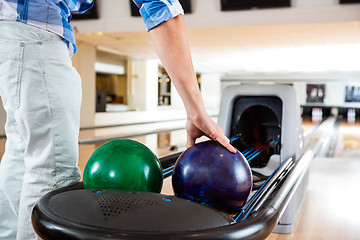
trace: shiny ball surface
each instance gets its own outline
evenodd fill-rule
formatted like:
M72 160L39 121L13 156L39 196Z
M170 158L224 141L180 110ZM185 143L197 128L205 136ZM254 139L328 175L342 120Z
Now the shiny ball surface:
M158 158L150 149L143 144L133 140L125 139L121 139L108 142L98 148L90 157L85 167L83 175L83 183L85 189L117 189L137 191L152 192L158 193L162 190L163 178L162 168Z
M216 141L206 141L194 145L189 148L180 155L175 165L172 180L173 189L176 196L204 204L225 210L229 212L236 211L242 207L246 203L252 189L252 185L253 181L250 167L246 159L239 151L232 153Z

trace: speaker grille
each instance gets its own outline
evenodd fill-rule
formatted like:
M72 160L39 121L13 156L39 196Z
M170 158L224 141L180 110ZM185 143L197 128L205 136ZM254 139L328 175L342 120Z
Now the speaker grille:
M114 217L122 214L130 210L134 209L138 209L150 207L158 205L158 203L150 200L136 198L130 195L122 195L116 194L112 195L94 194L95 198L98 204L105 219L106 220L108 220L108 218Z

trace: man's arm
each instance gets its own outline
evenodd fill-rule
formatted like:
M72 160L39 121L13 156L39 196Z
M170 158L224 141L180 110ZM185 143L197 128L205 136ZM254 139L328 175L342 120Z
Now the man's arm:
M195 139L205 135L212 139L217 141L227 148L230 152L236 152L235 148L229 143L229 139L225 136L220 128L210 117L206 112L201 94L197 82L196 76L192 62L189 45L187 37L184 19L183 15L178 15L150 30L150 34L154 42L158 54L165 68L181 97L184 103L187 114L187 123L186 128L188 137L187 138L187 145L188 147L195 144Z

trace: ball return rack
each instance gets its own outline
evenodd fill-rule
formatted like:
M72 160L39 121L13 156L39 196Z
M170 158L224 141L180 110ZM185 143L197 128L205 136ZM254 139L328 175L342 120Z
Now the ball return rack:
M235 213L228 213L170 195L116 190L84 190L81 182L72 186L61 188L44 195L34 207L32 215L32 223L37 234L44 240L59 240L67 239L71 240L88 239L98 240L109 239L158 239L177 239L181 240L200 239L208 240L217 239L225 240L236 239L264 239L280 225L282 219L290 209L296 207L298 212L304 197L295 197L300 194L304 195L309 164L326 140L329 127L333 125L334 119L330 118L316 128L311 134L303 138L304 152L292 151L291 156L280 156L284 151L279 152L276 161L281 160L277 167L268 175L269 170L263 171L259 165L269 165L273 160L271 156L264 162L264 152L270 152L266 148L259 149L254 144L259 138L250 141L243 137L244 134L238 126L236 135L229 134L227 127L223 127L224 132L233 139L233 144L239 148L247 148L241 150L254 167L252 169L255 185L251 196L244 207ZM163 169L164 178L170 177L176 160L181 152L160 158ZM276 139L265 139L267 143L277 141L281 144L275 146L283 147L286 137L282 133L279 137L275 127L271 126L270 130L265 129L266 135L277 134ZM265 89L266 98L275 94L267 94ZM299 149L295 145L292 149ZM218 123L221 127L221 118ZM280 93L284 90L281 86ZM263 147L267 144L259 144ZM284 128L280 124L280 129ZM252 97L256 96L253 92Z

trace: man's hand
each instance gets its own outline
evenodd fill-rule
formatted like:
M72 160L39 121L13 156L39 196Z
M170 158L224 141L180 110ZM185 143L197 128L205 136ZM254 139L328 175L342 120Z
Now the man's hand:
M229 139L225 136L220 128L210 117L206 112L201 94L200 92L192 62L184 19L183 15L179 15L150 30L150 34L154 42L158 54L165 68L181 97L185 106L188 121L187 122L186 128L188 136L187 139L187 146L190 146L194 144L196 139L204 135L205 135L212 139L217 141L232 152L236 152L235 148L230 143Z

